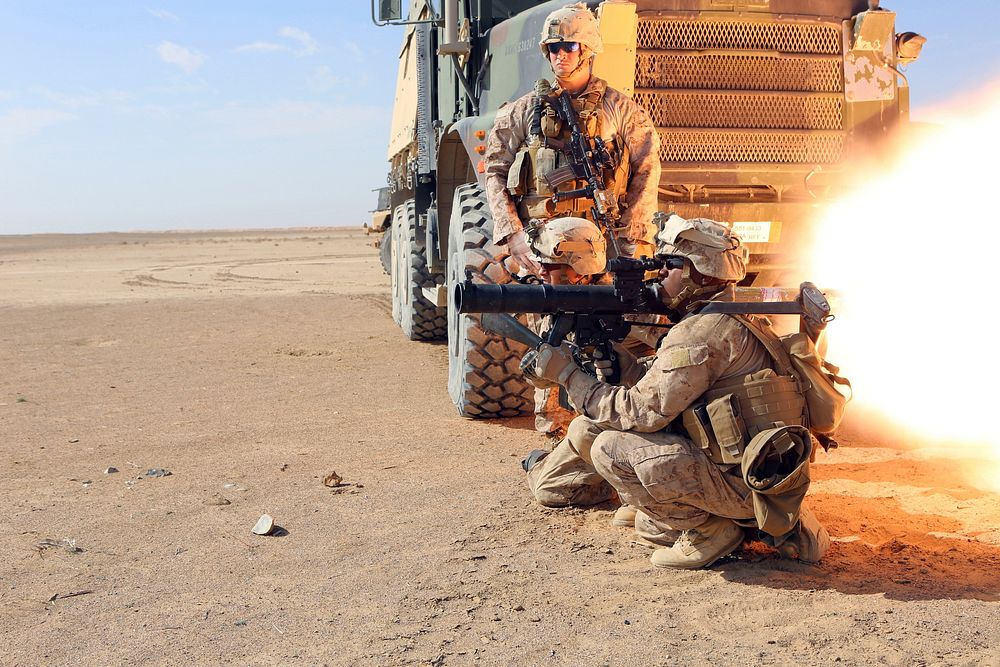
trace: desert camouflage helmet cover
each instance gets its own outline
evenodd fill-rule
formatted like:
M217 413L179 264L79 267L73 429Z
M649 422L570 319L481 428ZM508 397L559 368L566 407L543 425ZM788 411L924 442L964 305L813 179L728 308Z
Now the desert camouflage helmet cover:
M657 255L677 255L688 257L700 274L728 281L737 282L745 278L749 252L739 236L723 223L704 218L685 219L675 214L670 214L657 236Z
M604 236L594 223L586 219L573 217L563 217L550 220L539 226L535 232L529 235L531 248L543 263L565 265L569 266L582 275L591 275L604 272L606 264L606 242Z
M558 9L550 13L543 24L539 46L543 54L548 57L546 45L550 43L566 41L579 43L595 54L603 52L603 44L597 20L584 3L579 2Z

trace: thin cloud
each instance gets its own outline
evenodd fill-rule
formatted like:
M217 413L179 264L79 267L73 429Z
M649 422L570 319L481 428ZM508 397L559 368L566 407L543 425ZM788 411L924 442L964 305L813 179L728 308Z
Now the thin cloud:
M288 51L292 50L288 46L270 42L257 41L249 44L242 45L232 50L236 53L268 53Z
M45 87L35 86L30 91L49 101L64 107L75 109L108 105L116 105L126 103L133 99L132 94L122 90L92 91L69 93L52 90Z
M15 108L0 116L0 145L13 143L37 135L47 128L76 119L77 115L64 111L45 108Z
M333 74L329 66L324 65L315 68L307 78L307 84L309 88L316 92L327 92L348 82L346 79Z
M169 41L162 41L156 49L159 56L166 63L178 66L187 74L191 74L200 68L206 59L204 55L194 50L179 45Z
M307 32L301 29L289 26L284 26L279 31L280 36L293 40L299 43L300 47L296 52L297 55L311 55L317 53L319 49L318 44L314 38Z
M159 20L175 22L179 21L178 16L168 11L162 9L146 8L146 11L151 15Z
M201 94L207 92L213 92L214 90L207 82L200 78L194 79L174 80L165 84L152 85L144 88L144 92L156 95L173 96L187 96Z
M387 107L354 105L342 105L283 100L264 106L249 106L233 104L207 111L207 118L219 127L219 135L242 140L253 139L279 139L297 137L335 137L347 132L355 132L357 128L382 127L390 118L390 111Z
M357 43L353 41L346 41L344 45L348 52L352 54L356 60L361 61L364 59L363 54L361 49Z

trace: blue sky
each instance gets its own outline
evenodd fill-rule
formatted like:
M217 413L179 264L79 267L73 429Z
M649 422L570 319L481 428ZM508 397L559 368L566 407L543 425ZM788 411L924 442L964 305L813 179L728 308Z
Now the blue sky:
M375 201L371 190L385 182L386 149L401 28L374 28L366 1L300 0L0 0L0 234L45 232L360 225ZM883 6L898 11L897 29L918 31L930 38L921 59L909 68L915 117L939 102L1000 78L1000 8L985 0L957 3L884 1Z

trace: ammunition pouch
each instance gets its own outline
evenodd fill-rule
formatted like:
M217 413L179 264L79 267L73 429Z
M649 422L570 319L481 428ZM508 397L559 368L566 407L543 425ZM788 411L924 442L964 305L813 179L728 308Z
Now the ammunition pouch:
M561 202L557 204L550 196L532 195L524 195L517 204L517 208L519 216L522 220L528 220L533 219L546 220L555 217L560 211L561 207L566 208L566 204L570 204L568 212L572 212L571 202Z
M801 425L805 418L806 401L795 377L777 375L772 369L766 369L731 382L718 385L707 392L701 401L681 413L681 422L688 435L705 453L710 460L719 465L728 465L740 463L747 446L758 433L774 427L776 423Z
M512 163L507 176L506 188L512 197L520 197L526 194L528 182L531 177L530 171L532 162L530 154L533 149L523 148L516 154L513 164Z
M550 106L546 106L541 117L541 122L542 132L545 137L553 138L557 138L562 134L563 124L559 118L555 109Z
M779 337L752 317L738 316L738 318L765 347L781 373L797 377L802 385L802 392L807 404L807 418L804 423L814 434L825 435L832 434L842 420L849 397L842 394L838 387L846 387L851 390L851 382L839 375L839 368L824 360L818 352L812 340L805 333L794 333Z
M539 147L534 154L533 189L535 194L549 196L553 194L556 188L549 183L549 178L551 174L558 171L557 166L558 156L555 150L547 147Z

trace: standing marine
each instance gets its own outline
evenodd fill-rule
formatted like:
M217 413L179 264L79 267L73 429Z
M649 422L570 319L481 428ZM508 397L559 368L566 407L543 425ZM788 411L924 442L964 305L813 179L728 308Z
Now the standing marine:
M568 216L592 219L594 202L587 196L564 198L555 195L581 189L586 184L572 177L573 158L570 148L570 128L551 101L566 92L590 143L599 137L611 159L601 172L614 212L611 234L624 256L649 256L655 247L657 193L660 177L659 136L643 107L592 73L594 57L604 50L597 20L582 2L553 11L544 21L539 46L555 76L554 86L543 80L536 83L536 90L500 108L488 138L485 155L485 187L494 223L494 241L505 248L521 268L538 277L543 269L532 251L526 227L543 227L548 221ZM568 421L553 403L554 391L543 396L536 395L536 425L541 431L560 432Z

